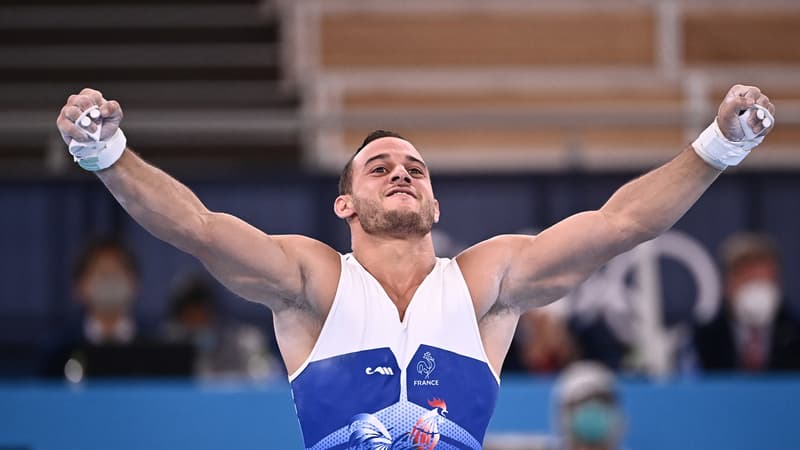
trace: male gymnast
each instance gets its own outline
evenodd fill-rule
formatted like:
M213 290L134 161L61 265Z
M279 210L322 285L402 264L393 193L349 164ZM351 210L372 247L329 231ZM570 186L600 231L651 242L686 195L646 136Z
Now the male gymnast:
M124 209L151 234L198 258L223 285L245 299L263 304L273 310L276 336L288 374L306 448L313 449L479 449L495 405L501 368L521 313L559 299L613 257L659 235L673 225L728 166L738 164L774 127L774 107L757 87L735 85L721 103L716 119L695 142L666 164L622 186L600 209L576 214L535 235L501 235L479 243L452 259L436 258L430 232L440 213L423 156L409 141L390 131L370 134L343 170L333 212L350 226L353 252L342 256L326 244L300 235L268 235L232 215L208 210L188 188L128 149L120 125L123 115L120 104L89 88L69 97L56 123L76 162L96 174Z

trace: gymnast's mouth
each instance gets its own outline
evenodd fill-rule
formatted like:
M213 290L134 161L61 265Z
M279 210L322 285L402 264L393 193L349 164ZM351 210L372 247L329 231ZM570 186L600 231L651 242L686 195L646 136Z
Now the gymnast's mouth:
M389 190L386 194L387 197L390 197L394 195L400 194L404 194L413 197L411 198L416 198L416 196L412 189L408 188L394 188Z

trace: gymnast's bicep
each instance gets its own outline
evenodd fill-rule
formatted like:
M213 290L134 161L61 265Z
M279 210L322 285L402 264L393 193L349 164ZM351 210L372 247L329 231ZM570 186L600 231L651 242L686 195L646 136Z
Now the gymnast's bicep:
M517 306L523 309L545 305L562 297L587 278L610 259L627 249L618 232L600 211L590 211L574 215L554 225L535 236L521 235L500 236L486 243L495 241L496 253L504 255L498 260L502 270L498 284L497 301L505 304Z
M201 243L194 254L223 285L236 294L248 300L265 304L273 309L303 306L302 303L315 300L316 296L324 296L325 292L318 285L328 286L330 278L334 277L339 262L337 253L326 245L304 236L292 235L272 236L232 215L214 212L204 215L200 239ZM312 273L318 276L312 278Z

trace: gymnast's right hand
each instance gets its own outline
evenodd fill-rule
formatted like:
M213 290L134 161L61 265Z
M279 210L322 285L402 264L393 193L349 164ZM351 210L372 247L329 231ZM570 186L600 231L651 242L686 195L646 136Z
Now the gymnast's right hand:
M83 168L90 171L96 171L106 169L112 165L120 158L126 147L126 138L119 126L123 117L123 113L119 103L113 100L106 100L100 92L96 90L86 88L76 95L71 95L61 110L57 120L57 125L60 133L75 161Z

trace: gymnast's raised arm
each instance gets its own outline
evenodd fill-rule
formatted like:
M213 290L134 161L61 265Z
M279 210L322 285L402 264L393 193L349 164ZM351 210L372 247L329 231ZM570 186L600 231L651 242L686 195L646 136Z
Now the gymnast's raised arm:
M97 90L83 89L80 94L70 96L58 117L57 126L75 159L85 169L94 171L126 211L141 225L156 237L198 258L221 283L241 297L265 304L275 310L312 307L332 296L330 278L338 276L339 255L323 243L301 236L270 236L234 216L208 210L193 192L174 178L146 162L125 146L125 138L118 126L124 114L116 101L107 101ZM102 124L97 141L90 136ZM88 132L75 124L82 119Z
M477 245L457 257L466 278L481 266L497 272L487 282L470 284L478 315L482 316L498 304L515 307L520 311L557 300L613 257L657 236L674 225L712 183L726 166L738 164L763 138L772 128L774 107L758 88L738 85L731 89L719 109L716 121L690 146L668 163L621 187L599 210L580 213L561 221L536 236L500 236Z

